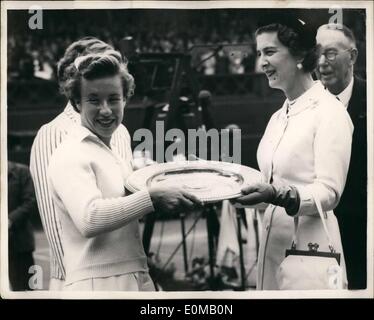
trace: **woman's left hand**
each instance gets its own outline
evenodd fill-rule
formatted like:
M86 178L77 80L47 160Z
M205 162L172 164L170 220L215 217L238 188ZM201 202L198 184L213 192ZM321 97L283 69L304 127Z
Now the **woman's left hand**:
M256 184L249 185L241 189L243 196L240 197L234 200L234 204L237 203L244 206L251 206L256 205L260 203L268 203L278 206L284 207L288 215L294 216L298 212L300 205L300 196L298 191L296 187L290 185L279 183L275 184L263 183L254 183Z
M245 186L241 190L243 195L233 201L234 203L238 203L245 206L251 205L255 205L261 203L271 203L275 197L276 192L272 184L265 183L257 183Z

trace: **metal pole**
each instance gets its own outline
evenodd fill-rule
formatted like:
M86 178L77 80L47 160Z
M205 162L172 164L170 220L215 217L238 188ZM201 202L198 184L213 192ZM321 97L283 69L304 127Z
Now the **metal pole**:
M212 282L215 277L214 270L215 261L214 248L214 242L211 218L211 216L214 212L212 205L208 205L205 210L206 214L207 231L208 239L209 260L210 272Z
M244 262L243 249L242 243L241 224L241 214L243 213L244 209L237 209L236 211L237 223L238 231L237 236L238 234L239 253L240 265L241 281L241 285L243 292L245 289L245 285L246 279Z
M188 265L187 248L186 242L185 227L185 222L184 217L185 219L185 213L180 213L180 217L182 233L182 242L183 250L184 264L185 272L187 275L188 271Z

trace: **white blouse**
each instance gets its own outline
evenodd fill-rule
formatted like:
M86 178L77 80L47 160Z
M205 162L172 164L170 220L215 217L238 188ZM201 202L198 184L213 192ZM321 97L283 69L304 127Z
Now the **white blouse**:
M266 181L281 182L296 186L300 194L301 201L298 215L305 215L316 214L316 209L312 195L317 195L321 202L323 210L328 211L333 210L338 203L344 188L349 165L353 127L350 117L343 105L335 97L325 90L318 80L312 87L296 100L294 104L290 105L287 99L281 109L274 113L269 122L257 152L258 163Z

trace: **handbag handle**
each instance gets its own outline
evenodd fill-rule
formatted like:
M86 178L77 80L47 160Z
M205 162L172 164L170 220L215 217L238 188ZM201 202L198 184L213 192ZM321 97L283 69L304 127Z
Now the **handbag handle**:
M325 220L327 220L327 215L323 212L321 204L319 198L315 195L314 194L314 199L317 209L317 210L322 221L323 227L328 239L328 244L329 248L332 253L335 253L335 250L332 244L332 240ZM293 235L291 248L296 250L297 242L297 237L298 221L299 221L298 217L294 217L294 231Z

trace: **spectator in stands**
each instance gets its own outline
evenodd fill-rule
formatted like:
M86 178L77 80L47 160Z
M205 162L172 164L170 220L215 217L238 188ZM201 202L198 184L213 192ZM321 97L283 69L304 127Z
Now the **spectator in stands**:
M31 290L29 283L30 274L29 273L29 268L34 265L33 252L35 248L33 230L31 223L31 216L35 213L36 207L36 203L33 185L28 167L22 164L8 161L8 246L9 268L9 279L12 290L17 291Z
M215 74L216 62L216 56L215 56L213 51L209 50L208 50L201 55L201 61L205 61L202 64L203 73L206 75L213 75Z
M259 251L257 288L261 290L272 290L279 289L276 276L277 271L285 256L285 251L291 247L294 231L294 218L298 218L298 228L303 238L318 243L320 251L329 251L329 246L315 203L320 202L323 209L327 214L327 224L332 237L332 244L337 252L342 253L342 248L338 223L332 210L337 206L343 191L349 164L353 126L348 114L343 106L336 98L326 91L320 81L314 82L311 74L317 65L318 55L314 29L291 14L283 14L278 17L272 14L256 32L257 51L260 65L268 78L270 87L282 90L286 97L284 104L271 118L259 145L257 155L259 166L266 182L253 185L243 188L243 196L237 200L240 204L253 205L264 203L269 204L264 214L262 238ZM298 250L308 250L307 242L298 241ZM346 285L345 271L343 271L343 284ZM344 261L340 264L344 268Z
M51 58L50 54L47 52L45 53L37 56L34 60L34 77L46 80L52 80L54 77L54 70L52 65L53 61Z
M228 72L229 60L227 56L224 51L225 50L220 50L217 55L217 60L215 70L216 70L216 74L220 75L229 73Z
M366 95L366 81L354 74L354 66L357 60L358 52L353 32L345 26L336 24L328 24L320 27L317 32L316 41L321 46L322 54L319 60L318 69L318 74L324 86L344 104L352 120L354 127L352 146L352 152L345 190L336 211L341 232L347 270L348 282L349 289L365 289L367 274L366 270L367 214L367 143L366 106L367 102Z
M238 51L231 51L229 55L229 70L230 74L243 74L245 70L244 68L243 61L243 56L242 52Z

